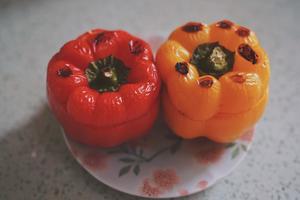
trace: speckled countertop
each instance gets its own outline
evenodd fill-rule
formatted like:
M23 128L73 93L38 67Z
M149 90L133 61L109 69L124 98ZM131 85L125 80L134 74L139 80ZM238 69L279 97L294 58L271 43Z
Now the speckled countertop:
M178 25L190 20L202 21L209 23L222 18L227 18L251 28L257 33L263 46L270 55L272 73L269 105L263 118L257 126L255 141L251 150L246 158L236 170L213 187L201 193L185 198L193 200L234 199L300 199L300 122L299 118L300 108L300 79L299 52L300 36L299 15L300 1L221 1L154 1L106 1L36 0L0 0L0 145L0 199L73 199L116 199L129 200L138 198L118 192L100 183L81 168L71 156L65 145L57 122L48 109L45 94L45 73L48 60L64 42L89 29L96 27L121 28L138 35L150 35L172 30Z

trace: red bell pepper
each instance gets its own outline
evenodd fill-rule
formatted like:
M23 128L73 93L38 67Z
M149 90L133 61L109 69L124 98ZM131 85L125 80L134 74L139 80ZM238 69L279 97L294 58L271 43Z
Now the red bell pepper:
M64 45L57 54L53 56L48 65L47 76L47 91L49 104L53 112L58 120L62 125L66 134L77 141L88 145L104 147L110 147L118 145L131 139L139 137L146 133L151 127L157 115L159 103L160 80L156 68L154 64L152 52L149 45L144 41L121 30L111 31L96 29L83 34L76 39L69 42Z

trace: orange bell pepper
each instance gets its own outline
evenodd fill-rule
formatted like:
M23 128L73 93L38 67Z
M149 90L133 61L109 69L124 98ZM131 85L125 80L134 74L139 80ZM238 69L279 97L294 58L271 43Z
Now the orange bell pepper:
M184 138L193 138L203 136L215 141L224 143L231 142L236 139L246 130L254 126L262 115L268 99L268 89L270 72L268 56L261 47L254 33L247 28L237 25L227 19L210 25L193 22L188 23L172 32L167 41L162 44L157 53L156 60L158 69L164 84L164 88L162 100L165 119L170 128L178 135Z

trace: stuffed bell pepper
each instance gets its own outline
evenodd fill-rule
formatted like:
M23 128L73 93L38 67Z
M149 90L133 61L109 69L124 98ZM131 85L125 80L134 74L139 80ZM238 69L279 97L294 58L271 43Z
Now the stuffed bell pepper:
M156 63L164 85L163 95L162 99L165 119L170 128L178 135L184 138L194 138L202 136L206 137L214 141L224 143L231 142L236 139L245 131L254 126L262 115L268 99L269 71L269 61L267 55L260 45L257 38L253 32L247 28L236 24L228 20L224 20L210 25L195 22L191 22L179 27L171 34L166 42L159 48L156 58Z
M53 56L48 65L47 78L47 91L49 104L56 117L61 124L66 134L75 140L82 143L94 146L105 147L112 147L134 138L142 136L152 125L157 116L159 101L160 80L153 60L153 56L150 47L146 42L123 31L111 31L96 29L83 34L76 39L69 42L64 45L57 54Z

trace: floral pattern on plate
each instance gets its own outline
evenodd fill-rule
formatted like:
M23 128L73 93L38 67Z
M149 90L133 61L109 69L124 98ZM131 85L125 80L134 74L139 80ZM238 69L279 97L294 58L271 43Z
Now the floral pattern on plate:
M189 140L183 140L172 133L160 118L147 136L143 138L130 142L114 148L105 149L89 147L78 143L70 139L64 134L65 140L71 153L84 169L97 179L107 185L117 190L137 196L157 198L165 198L185 196L204 190L212 185L221 178L229 174L239 163L245 156L250 147L253 137L254 128L245 132L239 139L232 143L226 144L222 144L216 143L204 138Z

